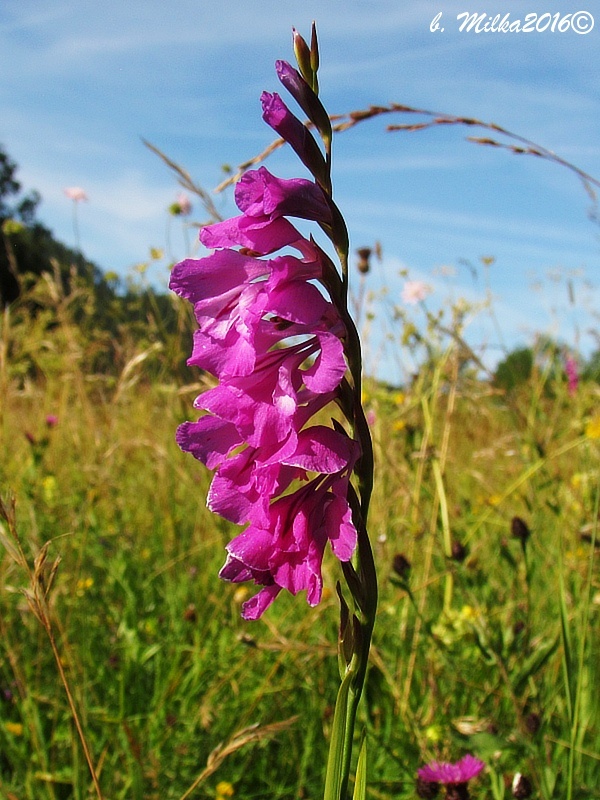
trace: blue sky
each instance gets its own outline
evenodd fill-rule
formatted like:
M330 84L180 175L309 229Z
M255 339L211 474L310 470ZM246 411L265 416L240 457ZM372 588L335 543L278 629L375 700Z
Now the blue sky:
M259 92L278 88L272 63L278 58L291 59L291 26L308 35L312 18L317 20L321 46L321 96L331 114L394 102L497 123L548 148L595 176L600 177L600 71L598 67L600 8L595 0L583 5L550 1L543 7L515 0L475 5L450 0L409 4L400 0L265 0L261 2L186 0L131 0L126 3L113 0L3 0L0 10L0 141L19 165L21 183L42 193L41 218L65 243L74 244L70 201L62 194L65 186L83 186L90 199L78 209L82 248L101 268L123 274L148 257L149 247L165 247L169 205L179 190L169 171L140 142L144 136L179 162L207 189L220 183L222 164L236 164L256 154L273 139L260 114ZM465 262L478 265L482 255L496 257L489 276L498 326L483 312L472 325L471 340L492 349L501 342L508 347L531 340L534 330L550 333L588 352L599 344L588 330L598 328L600 227L588 219L590 202L576 177L554 164L466 143L470 129L445 127L417 133L385 133L385 124L406 119L373 120L337 137L334 155L334 194L348 221L354 248L381 242L384 257L369 276L368 289L387 289L387 303L399 302L403 271L432 285L431 307L462 296L474 301L484 297L484 275L474 280ZM596 17L594 30L583 36L574 32L490 33L460 32L457 13L479 11L523 20L528 11L568 14L587 7ZM280 151L267 165L285 177L303 173L291 154ZM183 257L185 244L180 225L172 224L169 235L173 257ZM224 215L234 211L229 195L215 200ZM166 283L167 269L162 263L152 272L153 281ZM430 32L430 23L441 10L444 31ZM575 306L569 302L568 280L575 289Z

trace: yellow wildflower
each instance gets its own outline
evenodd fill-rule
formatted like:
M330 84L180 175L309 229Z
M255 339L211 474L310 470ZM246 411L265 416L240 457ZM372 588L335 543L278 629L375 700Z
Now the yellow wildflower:
M19 737L23 735L23 725L20 723L6 722L4 726L6 731L11 734L15 736Z
M42 491L44 499L48 504L52 504L54 500L57 483L55 477L52 475L48 475L43 478L41 482L42 486Z
M245 586L239 586L235 591L233 595L234 602L241 603L245 601L248 597L249 593L249 589Z
M442 730L439 725L431 725L424 731L426 739L430 742L435 743L439 742L442 738Z
M600 414L597 414L589 420L585 428L585 434L587 438L592 439L600 439Z

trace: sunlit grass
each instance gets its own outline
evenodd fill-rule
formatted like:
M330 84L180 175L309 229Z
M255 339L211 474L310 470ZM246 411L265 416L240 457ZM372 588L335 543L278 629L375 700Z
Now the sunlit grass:
M321 795L333 702L338 688L336 566L331 558L325 564L326 593L321 606L310 610L303 597L282 596L259 623L239 619L246 589L221 583L216 576L234 527L206 511L207 470L177 449L173 432L190 411L198 386L183 386L176 377L177 347L151 330L139 345L132 334L121 361L102 374L86 366L99 340L70 318L66 298L57 297L44 324L15 312L3 325L0 483L6 508L16 498L16 531L31 568L44 543L51 542L36 587L44 592L56 557L61 557L46 603L59 655L105 799L222 797L225 785L238 798L316 798ZM599 386L582 381L575 396L540 371L507 396L480 378L452 338L401 392L371 381L364 391L376 452L376 484L370 526L381 583L381 598L361 723L368 731L369 794L377 798L413 798L416 767L433 758L453 760L470 751L485 761L488 769L473 784L474 798L510 798L510 782L517 771L529 776L541 798L600 798L599 641L600 589L596 562L600 440L596 435ZM33 590L4 520L1 531L8 546L0 572L0 797L37 800L93 797L92 783L52 649L22 590ZM517 538L511 525L514 516L524 521L531 536ZM399 575L392 566L400 553L408 566Z

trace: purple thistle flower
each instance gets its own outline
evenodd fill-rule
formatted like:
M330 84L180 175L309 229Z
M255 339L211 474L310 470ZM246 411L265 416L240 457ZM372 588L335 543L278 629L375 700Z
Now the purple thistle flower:
M423 788L430 786L432 790L437 788L440 784L446 786L446 800L469 800L468 782L479 774L485 767L484 762L471 755L467 754L456 763L442 762L435 761L417 770L419 786ZM435 796L425 794L419 796Z

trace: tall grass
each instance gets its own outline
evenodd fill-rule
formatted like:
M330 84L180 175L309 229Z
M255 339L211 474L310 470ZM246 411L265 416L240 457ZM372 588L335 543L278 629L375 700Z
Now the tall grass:
M177 338L189 330L182 308L176 333L161 331L155 316L146 314L144 334L124 326L109 369L94 357L104 340L85 323L90 297L65 295L49 275L36 288L37 312L25 302L4 315L0 348L2 538L6 547L0 569L0 796L14 800L77 800L99 794L108 800L199 797L315 798L320 795L337 684L337 568L332 559L325 564L328 591L321 605L311 610L301 598L282 597L259 623L244 623L238 614L246 591L216 579L232 529L204 508L209 475L174 445L174 432L201 386L183 383ZM564 382L541 370L507 396L481 378L458 334L445 339L407 387L388 388L371 379L365 390L378 463L371 526L382 591L361 725L369 735L369 795L376 798L413 798L416 768L430 758L453 759L472 751L488 764L472 791L476 798L509 798L513 773L527 774L543 800L600 797L599 641L600 589L596 562L600 443L594 427L600 393L596 383L583 383L571 397Z

